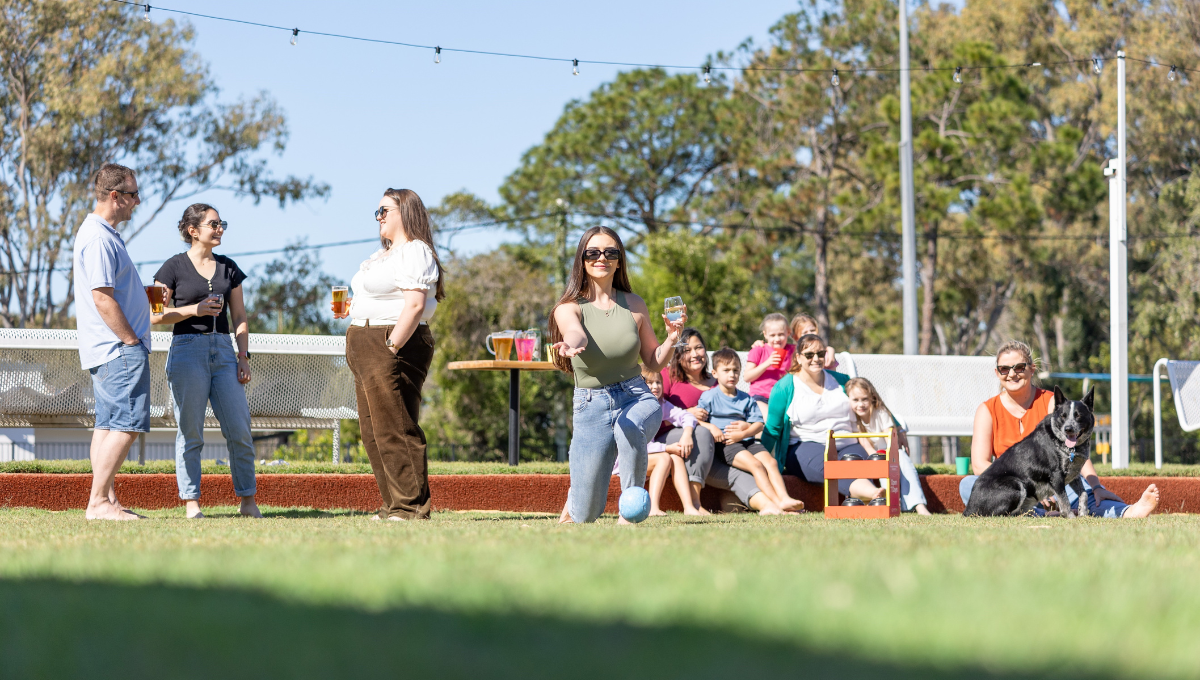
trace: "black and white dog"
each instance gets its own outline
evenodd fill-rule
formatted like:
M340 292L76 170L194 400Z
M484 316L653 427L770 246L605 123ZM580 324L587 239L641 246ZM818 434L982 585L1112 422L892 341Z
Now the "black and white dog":
M1067 401L1057 385L1054 389L1055 409L1024 438L1001 455L979 477L971 493L963 516L1020 516L1028 513L1042 500L1054 496L1062 515L1074 516L1066 499L1066 486L1070 485L1080 498L1081 506L1084 501L1080 470L1089 457L1094 419L1093 415L1094 389L1090 389L1082 401Z

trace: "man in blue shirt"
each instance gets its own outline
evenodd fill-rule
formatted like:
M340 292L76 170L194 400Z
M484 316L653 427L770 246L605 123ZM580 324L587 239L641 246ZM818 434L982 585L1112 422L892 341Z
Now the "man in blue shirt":
M724 348L711 355L713 373L719 385L702 394L697 405L709 413L708 422L704 424L711 429L716 445L714 455L719 458L723 456L728 465L752 474L759 489L783 512L801 512L804 507L803 502L789 495L773 455L754 438L764 427L762 412L751 396L737 389L742 363L737 353L729 348Z
M132 520L140 517L124 509L115 498L114 477L139 433L148 432L150 417L150 308L139 274L114 226L129 220L140 199L135 173L129 168L108 163L97 172L93 185L97 201L93 212L86 217L76 234L73 253L74 295L81 367L91 373L95 403L95 423L90 452L93 478L86 519Z

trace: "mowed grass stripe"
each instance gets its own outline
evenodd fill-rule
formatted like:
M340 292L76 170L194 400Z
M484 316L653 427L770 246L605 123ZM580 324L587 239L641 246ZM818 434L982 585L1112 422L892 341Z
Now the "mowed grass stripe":
M377 523L355 513L268 509L274 517L260 523L231 517L232 508L216 508L208 521L186 522L178 510L151 512L152 522L89 525L79 512L0 510L0 576L7 588L22 583L41 588L104 584L155 597L195 598L198 591L219 598L249 592L312 617L314 626L329 612L411 621L416 612L438 612L442 626L502 626L512 616L540 630L562 625L608 637L630 630L657 631L668 654L719 655L727 640L730 661L761 644L764 655L810 663L855 664L889 673L944 670L952 675L1062 672L1097 677L1195 677L1200 667L1193 643L1200 630L1200 596L1192 585L1200 563L1194 541L1200 518L1177 514L1140 521L1037 519L981 520L950 516L873 521L828 521L816 515L785 519L732 514L699 521L674 515L631 528L614 526L611 517L594 526L556 526L552 516L438 512L430 522ZM65 612L27 613L48 625ZM582 638L574 643L583 659L593 642Z

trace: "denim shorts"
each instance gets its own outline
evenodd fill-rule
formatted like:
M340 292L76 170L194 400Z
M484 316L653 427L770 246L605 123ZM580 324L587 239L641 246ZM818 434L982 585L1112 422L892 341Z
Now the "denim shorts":
M150 383L149 353L141 344L133 346L123 345L119 348L119 355L105 364L89 369L91 375L95 400L95 429L126 432L148 432L150 428Z

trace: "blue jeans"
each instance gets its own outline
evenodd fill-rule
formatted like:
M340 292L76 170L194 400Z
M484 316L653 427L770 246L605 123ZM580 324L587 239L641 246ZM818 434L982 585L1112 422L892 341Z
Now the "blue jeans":
M1093 517L1108 518L1121 518L1130 505L1118 501L1106 500L1096 503L1094 494L1088 493L1088 500L1087 513ZM960 496L964 504L968 502L971 492L978 478L976 475L969 475L960 480ZM1066 498L1073 510L1078 510L1078 496L1071 487L1066 486ZM1038 516L1044 516L1046 512L1044 507L1039 504L1034 509L1034 514ZM1092 487L1085 481L1081 479L1085 492L1090 492Z
M207 405L210 401L229 450L229 462L235 493L240 497L254 496L256 492L253 444L250 427L250 415L244 387L237 381L237 358L230 336L222 334L174 335L166 366L166 371L174 403L174 413L178 426L176 445L176 472L180 498L184 500L198 500L200 496L200 458L203 447L203 431Z
M141 344L132 346L122 344L117 357L88 371L91 375L95 402L95 420L94 429L125 432L148 432L150 423L150 384L149 351Z
M593 389L575 388L573 398L573 431L569 454L570 484L567 506L572 521L579 523L593 522L603 513L615 458L617 463L622 491L634 486L644 486L647 466L647 443L659 429L662 417L662 406L651 393L644 379L639 375L622 382Z

